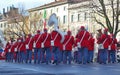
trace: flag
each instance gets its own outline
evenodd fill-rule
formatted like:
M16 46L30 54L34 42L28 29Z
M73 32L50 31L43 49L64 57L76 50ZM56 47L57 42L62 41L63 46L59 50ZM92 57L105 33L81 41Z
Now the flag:
M44 14L43 16L44 20L44 28L46 28L46 10L44 8Z

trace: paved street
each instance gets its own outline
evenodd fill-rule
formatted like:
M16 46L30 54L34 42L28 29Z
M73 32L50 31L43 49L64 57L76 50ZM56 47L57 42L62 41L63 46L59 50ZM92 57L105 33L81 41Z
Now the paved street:
M25 64L11 63L7 63L3 61L0 61L0 75L120 75L120 64L112 64L102 65L94 63L95 64L81 65L76 64L72 65L65 65L61 64L57 66L55 65L36 64L37 65L33 64Z

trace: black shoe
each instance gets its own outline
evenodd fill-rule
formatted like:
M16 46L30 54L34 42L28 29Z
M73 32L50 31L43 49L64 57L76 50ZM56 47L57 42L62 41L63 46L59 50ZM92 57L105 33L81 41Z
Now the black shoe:
M82 62L78 62L78 64L82 64Z
M33 63L36 64L36 62Z
M43 60L41 63L45 63Z
M55 64L55 62L54 60L52 64Z
M106 64L105 62L104 64Z
M45 63L48 65L48 62Z

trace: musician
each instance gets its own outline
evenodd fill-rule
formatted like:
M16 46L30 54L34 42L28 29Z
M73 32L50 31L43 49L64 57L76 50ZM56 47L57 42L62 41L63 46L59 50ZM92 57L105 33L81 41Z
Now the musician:
M98 32L96 37L97 41L97 43L99 47L100 42L101 44L100 40L101 42L100 36L101 38L102 32L100 28L98 31L97 29ZM100 53L101 49L98 47L98 50L97 61L98 62L100 63L101 59L100 61Z
M10 46L10 42L8 41L5 47L5 57L6 57L5 61L8 62L9 58L9 53L8 53Z
M117 39L113 36L115 35L111 34L110 39L110 43L108 49L108 51L109 55L108 53L109 62L115 63L116 61L116 56L117 44Z
M28 60L30 64L32 60L32 51L33 47L34 39L31 34L28 34L28 36L25 41L26 43L26 48L27 52L26 57L26 63L28 63Z
M18 55L18 47L20 38L17 38L17 41L15 41L14 46L15 46L14 50L15 58L15 62L18 62L18 58L19 60Z
M24 37L21 37L19 41L19 63L23 63L26 62L26 55L25 57L26 53L26 49L25 44L26 46L25 42Z
M107 60L108 52L108 47L110 44L110 36L108 34L108 29L106 28L105 27L104 32L101 36L100 39L100 43L101 43L103 47L101 47L100 56L100 65L102 63L106 64Z
M10 50L10 61L13 62L14 58L14 52L15 48L16 44L15 46L15 40L13 39L11 39Z
M44 57L46 52L46 59L45 57L46 61L45 60L46 64L49 64L51 61L51 53L50 49L51 45L51 35L46 31L48 31L45 27L44 32L42 35L42 45L41 45L43 50L42 51L42 61L44 61Z
M63 57L63 61L66 65L67 61L67 56L68 58L68 63L71 64L72 56L71 54L74 43L74 38L71 34L71 31L69 31L68 31L66 36L65 34L65 38L63 44L63 48L64 52Z
M41 56L42 50L41 44L43 39L42 38L42 34L39 33L42 31L38 30L37 29L37 33L34 37L34 46L33 44L34 48L34 64L38 63L38 65L41 61L41 59L40 59L42 55Z
M79 64L83 63L84 64L88 63L87 62L88 54L88 49L87 45L89 36L90 35L88 31L86 30L84 26L81 26L79 31L77 35L76 34L76 39L78 40L76 40L78 48L79 54ZM82 59L83 59L83 60L82 61Z
M89 38L88 41L88 63L92 63L93 61L94 50L94 46L95 40L93 37L92 33L91 33Z
M13 45L13 38L10 38L10 41L8 51L8 62L11 62L12 57L13 59L13 53L12 55L11 49Z
M58 63L60 59L59 60L60 54L59 56L60 50L61 40L62 38L59 32L55 29L55 31L54 29L51 33L51 41L52 51L54 55L54 59L53 64L56 63L54 64L58 65Z

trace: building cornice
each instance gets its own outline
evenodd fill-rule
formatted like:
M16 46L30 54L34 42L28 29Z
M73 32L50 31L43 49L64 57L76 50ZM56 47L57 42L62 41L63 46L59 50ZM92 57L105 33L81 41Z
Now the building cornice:
M57 6L69 3L69 1L65 0L66 1L61 1L49 3L41 6L29 9L28 8L28 12L36 11L39 10L48 8Z

